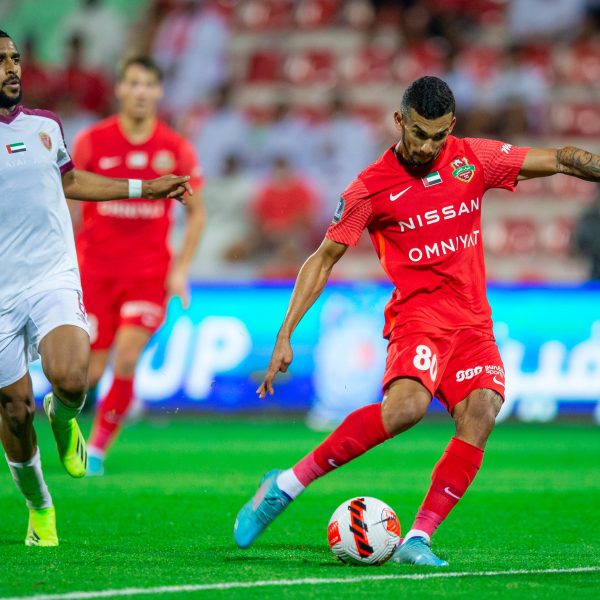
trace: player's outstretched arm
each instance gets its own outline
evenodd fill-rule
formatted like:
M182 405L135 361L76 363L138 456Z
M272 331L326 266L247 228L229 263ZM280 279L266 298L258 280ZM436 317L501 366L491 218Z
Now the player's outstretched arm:
M134 195L130 193L130 180L109 178L93 173L76 169L72 169L62 176L63 191L66 197L76 200L95 201L105 201L122 199L132 197L140 197L153 200L164 198L173 198L179 200L183 200L184 195L193 193L189 183L190 176L167 175L156 179L142 181L141 190L135 188Z
M303 265L298 274L283 324L278 333L275 347L272 354L265 378L257 390L260 398L264 398L267 392L272 396L274 392L273 381L278 372L286 372L293 359L293 353L290 342L292 334L304 315L321 294L327 282L333 267L346 251L348 246L330 240L325 238L316 252L311 255Z
M545 149L537 148L532 148L526 156L517 179L521 180L547 176L560 173L577 177L589 181L600 182L600 156L572 146L568 146L560 149L550 148Z

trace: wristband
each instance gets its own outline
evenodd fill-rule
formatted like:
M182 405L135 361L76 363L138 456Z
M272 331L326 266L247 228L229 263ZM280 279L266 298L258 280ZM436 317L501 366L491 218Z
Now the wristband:
M142 180L136 179L128 179L128 198L141 198L142 194Z

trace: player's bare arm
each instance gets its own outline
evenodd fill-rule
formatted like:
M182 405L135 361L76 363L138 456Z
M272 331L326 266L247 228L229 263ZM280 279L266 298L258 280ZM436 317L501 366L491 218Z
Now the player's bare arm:
M529 151L523 163L518 179L521 180L547 176L560 173L572 176L589 181L600 182L600 156L591 152L571 146L558 149L552 148L545 149L534 148Z
M91 172L73 169L62 175L62 181L64 193L67 198L86 201L105 201L116 200L130 197L129 190L129 180L108 178ZM188 182L191 177L188 176L167 175L156 179L142 181L141 197L153 200L170 197L181 201L186 194L191 195L193 192Z
M174 260L167 278L167 290L169 296L176 296L181 298L182 304L185 309L189 306L188 279L189 267L195 253L204 227L205 219L205 214L201 191L197 191L188 197L185 204L186 212L185 228L183 241L181 247Z
M265 377L257 392L260 398L264 398L267 392L272 396L274 392L273 381L278 372L286 372L293 359L293 354L290 341L292 334L304 315L321 294L328 280L334 266L344 254L348 246L330 240L325 238L315 253L310 256L303 265L298 274L283 324L278 333L277 339Z

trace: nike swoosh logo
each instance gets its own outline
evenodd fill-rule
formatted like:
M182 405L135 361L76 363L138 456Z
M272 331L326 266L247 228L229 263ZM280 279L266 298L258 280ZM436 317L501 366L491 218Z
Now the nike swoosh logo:
M338 468L338 466L334 461L333 459L328 459L328 462L332 467L337 468Z
M405 189L397 194L394 194L390 193L390 201L394 202L395 201L405 193L413 187L411 186L410 186Z
M497 379L494 375L493 380L493 382L503 387L505 387L505 384L501 381L497 380Z
M458 500L460 500L460 496L458 496L452 492L449 488L450 487L445 487L444 490L445 493L454 498Z

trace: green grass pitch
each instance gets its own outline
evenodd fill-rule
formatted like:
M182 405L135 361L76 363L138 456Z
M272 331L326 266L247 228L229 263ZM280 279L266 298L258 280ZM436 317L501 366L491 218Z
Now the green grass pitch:
M46 419L38 415L36 422L46 477L57 509L60 547L48 549L24 547L27 512L6 468L0 480L0 598L126 588L310 578L331 579L432 572L428 569L388 564L370 568L344 566L332 556L326 542L326 526L331 513L343 501L355 495L377 496L395 508L406 531L426 490L431 470L453 432L450 422L430 419L314 484L249 550L241 551L233 545L232 528L236 512L255 489L261 475L270 468L289 466L324 437L308 430L299 422L177 420L167 425L143 423L125 429L109 458L105 478L71 480L60 467ZM449 572L527 570L600 566L600 429L592 424L531 425L510 423L499 426L490 440L483 467L474 485L435 536L435 549L451 562ZM414 580L374 580L349 583L195 591L161 596L193 598L388 598L563 598L576 594L577 600L600 597L600 571L581 573L501 575Z

